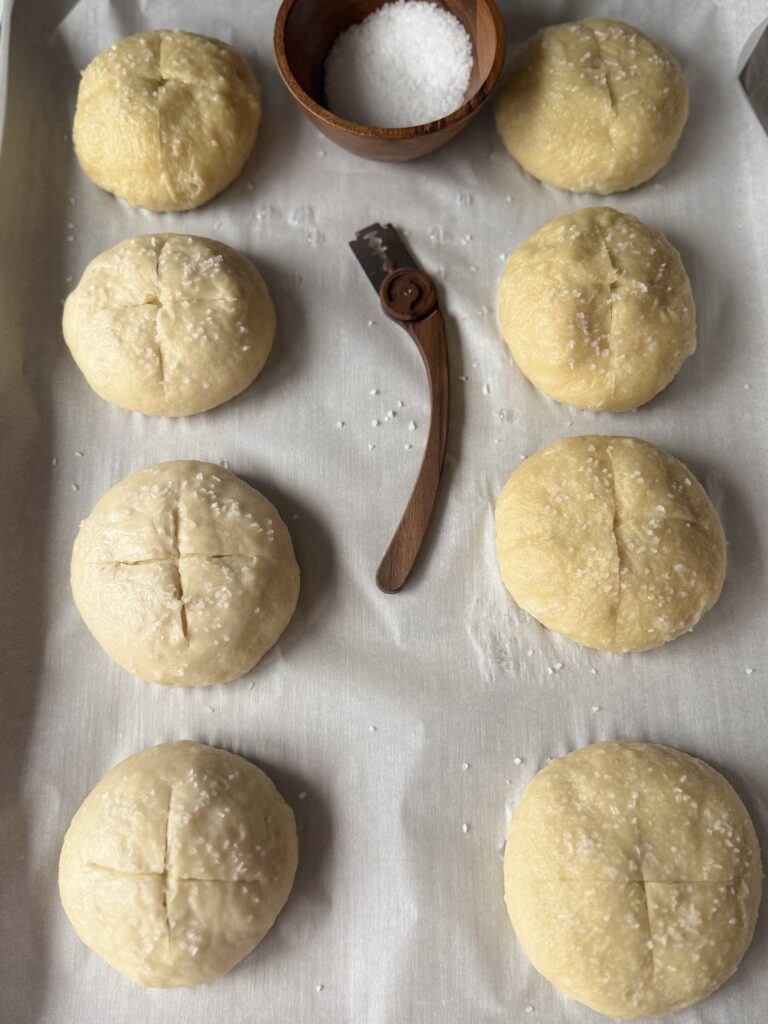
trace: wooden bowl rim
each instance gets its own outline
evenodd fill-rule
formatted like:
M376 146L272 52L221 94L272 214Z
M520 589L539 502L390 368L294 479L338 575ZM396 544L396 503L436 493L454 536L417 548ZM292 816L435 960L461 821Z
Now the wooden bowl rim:
M474 102L479 93L485 88L484 100L489 96L501 73L506 53L506 43L504 22L495 0L477 0L484 3L493 20L496 36L496 46L493 63L487 75L470 98L459 108L446 117L419 125L396 128L387 128L362 124L340 117L318 103L301 87L292 72L285 51L285 30L288 17L293 8L301 0L282 0L276 19L273 38L273 46L278 69L284 82L296 100L310 113L324 122L349 133L362 137L392 140L405 140L420 137L456 125L469 116L479 105Z

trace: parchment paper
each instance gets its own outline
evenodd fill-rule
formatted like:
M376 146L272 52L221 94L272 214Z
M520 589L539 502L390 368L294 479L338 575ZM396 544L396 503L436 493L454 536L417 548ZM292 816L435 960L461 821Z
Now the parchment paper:
M596 201L535 183L508 157L495 134L490 106L454 144L408 165L371 164L332 146L295 109L272 64L271 37L277 3L264 0L19 0L12 25L8 104L0 181L0 319L4 656L2 702L2 1020L11 1024L157 1024L169 1021L362 1024L595 1021L596 1015L566 1000L536 974L515 940L502 900L501 856L506 822L527 781L551 757L602 738L629 737L678 745L720 768L743 796L763 837L768 825L768 620L766 616L766 267L768 263L768 142L736 82L736 60L745 38L766 13L759 0L616 0L600 3L523 0L503 4L512 47L542 24L598 13L627 19L665 41L682 61L692 92L691 116L677 154L653 183L606 201L665 231L683 253L699 306L699 348L670 389L635 415L588 414L557 405L532 388L512 364L495 323L494 294L503 256L548 218ZM302 857L294 893L271 933L252 956L221 981L197 990L144 991L121 978L77 940L57 901L55 870L63 831L85 795L111 765L149 744L187 737L230 748L255 760L270 773L297 813ZM296 616L276 648L250 676L222 687L173 691L133 679L111 662L86 631L70 599L67 562L79 522L107 488L128 473L157 461L185 457L224 461L276 503L291 529L302 569L302 595ZM667 448L690 465L714 497L729 540L729 576L720 602L693 633L657 651L626 657L588 652L547 632L516 608L501 584L495 563L492 512L497 493L519 459L561 436L593 431L635 434ZM265 372L244 395L216 411L184 420L146 419L109 406L91 392L68 355L60 333L61 303L91 257L128 235L167 230L210 235L246 252L263 271L278 306L279 339ZM137 212L92 186L75 164L70 133L79 72L96 52L120 36L149 27L181 27L230 41L251 59L264 90L264 121L257 147L240 180L208 206L179 216ZM411 489L425 435L426 388L416 348L378 312L376 297L345 243L374 218L398 224L422 265L441 280L451 346L453 399L448 461L436 515L414 579L398 597L378 593L373 574ZM736 977L707 1002L676 1017L680 1024L756 1024L765 1020L768 914L762 912L757 936Z

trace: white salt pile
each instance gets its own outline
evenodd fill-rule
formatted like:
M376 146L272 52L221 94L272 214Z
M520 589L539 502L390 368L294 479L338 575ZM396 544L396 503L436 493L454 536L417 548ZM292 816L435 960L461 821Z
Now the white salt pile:
M471 40L461 22L444 7L422 0L397 0L386 4L338 36L327 58L325 68L325 90L329 109L335 114L358 123L380 127L403 127L422 124L447 116L462 105L473 65Z

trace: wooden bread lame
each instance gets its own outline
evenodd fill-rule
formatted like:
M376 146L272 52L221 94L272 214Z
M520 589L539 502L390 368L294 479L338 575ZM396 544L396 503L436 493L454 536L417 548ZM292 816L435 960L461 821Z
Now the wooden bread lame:
M377 585L384 593L398 592L408 579L422 545L432 513L444 463L448 432L450 399L448 356L444 323L434 283L418 266L391 224L383 226L377 223L359 231L350 245L379 295L381 306L387 316L406 330L416 343L426 368L430 395L430 419L426 444L419 472L407 505L376 574Z

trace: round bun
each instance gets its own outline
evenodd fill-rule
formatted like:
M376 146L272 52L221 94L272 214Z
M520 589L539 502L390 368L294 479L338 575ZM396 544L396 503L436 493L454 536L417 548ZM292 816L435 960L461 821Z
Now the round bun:
M75 150L82 168L95 184L136 206L158 211L184 210L200 206L222 191L238 176L255 142L261 115L260 89L249 66L233 48L215 39L184 32L160 30L139 33L123 39L101 52L84 70L79 89L73 132Z
M620 652L638 651L656 647L691 629L716 602L722 587L726 568L725 539L717 514L701 485L683 464L659 448L638 439L609 436L584 436L561 439L527 459L512 473L499 498L496 509L497 554L503 581L517 603L546 627L588 647Z
M682 71L668 50L635 28L620 21L594 18L544 28L527 41L514 56L510 71L496 98L496 124L503 143L514 158L534 177L566 190L605 194L630 189L650 179L666 164L676 147L688 115L688 90Z
M696 346L695 308L690 284L678 252L661 233L653 230L634 217L607 207L586 208L550 221L528 238L509 257L497 291L501 329L519 367L532 383L560 402L592 410L622 411L642 405L668 385Z
M139 985L154 987L193 986L209 982L229 971L259 943L271 927L290 894L298 860L296 828L293 813L264 772L242 757L192 741L159 745L127 758L109 771L82 803L66 833L59 864L59 888L63 907L80 939L115 969Z
M665 1015L706 998L734 972L751 940L762 889L759 843L747 811L729 783L709 765L675 749L647 743L607 742L582 748L556 760L539 772L528 786L510 824L504 862L506 902L517 937L536 969L563 993L612 1018L627 1019Z
M193 686L232 681L251 669L277 640L293 615L299 594L299 571L288 530L273 507L260 493L219 465L192 461L167 462L136 472L109 489L82 523L74 545L71 566L72 591L83 620L105 651L127 671L149 681L171 686Z
M276 320L273 303L263 279L250 261L226 245L207 239L170 233L126 239L93 259L82 278L65 303L63 325L65 339L79 368L98 395L118 406L150 415L182 416L206 411L234 397L248 387L264 366L274 340Z

